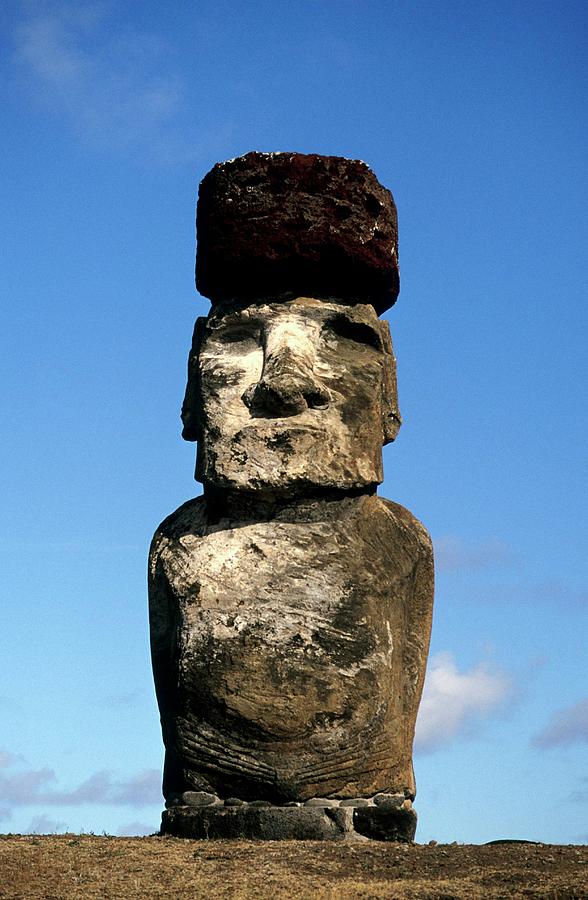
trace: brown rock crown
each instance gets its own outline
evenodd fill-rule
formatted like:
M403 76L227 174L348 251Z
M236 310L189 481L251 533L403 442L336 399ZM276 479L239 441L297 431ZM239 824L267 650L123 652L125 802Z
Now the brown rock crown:
M371 303L379 315L393 305L399 296L397 212L391 192L382 186L365 162L338 157L313 154L253 152L214 166L200 184L197 211L196 287L214 304L229 300L246 301L302 295L331 298L350 303Z

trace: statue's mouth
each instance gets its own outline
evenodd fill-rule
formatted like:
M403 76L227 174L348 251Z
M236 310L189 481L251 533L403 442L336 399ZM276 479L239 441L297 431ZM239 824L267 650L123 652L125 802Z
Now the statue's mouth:
M327 431L324 426L316 423L296 422L286 419L267 419L241 429L235 436L235 441L245 441L266 442L272 439L283 441L288 439L299 440L307 435L315 439L320 436L327 436Z

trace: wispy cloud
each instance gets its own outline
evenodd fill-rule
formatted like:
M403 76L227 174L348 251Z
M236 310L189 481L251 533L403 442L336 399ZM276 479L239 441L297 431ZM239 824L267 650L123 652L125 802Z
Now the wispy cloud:
M534 601L546 602L569 606L582 607L588 605L588 590L576 588L562 581L554 581L539 582L525 586L524 592L528 598Z
M67 823L54 820L43 814L42 815L34 816L28 826L25 828L24 833L29 834L53 834L66 831L67 829Z
M9 554L26 550L37 553L86 553L92 556L110 554L124 554L144 551L144 547L138 544L119 542L108 543L104 542L100 543L93 542L89 539L76 539L56 541L46 540L28 541L24 539L20 540L1 538L0 543L0 553Z
M130 708L135 708L145 696L145 690L137 688L134 690L117 694L112 694L105 697L101 704L107 707Z
M415 742L415 750L422 753L433 751L460 735L471 732L476 722L496 712L512 694L512 681L506 674L492 670L482 663L468 671L460 672L451 654L445 651L435 656L430 661L417 723Z
M558 710L551 716L547 724L533 739L533 744L540 748L549 748L559 746L568 746L579 743L588 743L588 697L572 705Z
M126 780L117 780L110 771L100 771L95 773L75 788L68 790L58 789L57 778L53 769L45 767L40 769L24 769L0 775L0 804L9 811L11 807L38 805L65 806L93 804L138 807L161 803L161 773L154 769L145 770Z
M562 580L538 581L523 577L511 581L490 583L480 576L475 589L476 602L491 603L511 603L515 600L526 603L565 607L569 609L580 609L588 606L588 589L580 588ZM472 546L471 551L464 549L463 554L459 549L459 543L453 546L453 539L448 539L446 547L441 541L435 541L436 553L436 567L438 571L447 573L505 567L509 564L506 551L501 562L501 552L498 548L492 560L490 545ZM519 562L513 552L511 559L513 564Z
M437 568L441 571L474 570L513 565L517 559L516 555L510 546L501 540L494 538L477 542L469 542L459 537L448 535L436 539L434 543Z
M14 33L16 59L33 95L64 120L77 136L100 148L135 152L140 150L143 157L193 157L195 148L182 137L178 129L185 88L183 80L174 68L171 49L156 35L137 30L116 20L116 7L99 4L62 4L31 14L20 22Z
M46 800L46 787L57 779L52 769L46 768L37 770L28 770L6 775L0 775L0 802L6 803L18 806L36 802L40 799L44 802L51 802Z
M134 821L123 825L118 828L117 833L118 836L143 836L150 835L158 831L159 825L149 824L138 821Z
M161 782L161 771L149 769L140 773L129 780L113 784L110 789L113 803L132 806L141 806L151 803L161 803L162 799Z
M572 802L581 803L588 803L588 777L583 777L585 778L580 779L581 786L577 788L571 792L568 799Z
M0 768L6 768L11 766L16 763L24 761L24 758L20 755L13 754L7 751L0 750Z

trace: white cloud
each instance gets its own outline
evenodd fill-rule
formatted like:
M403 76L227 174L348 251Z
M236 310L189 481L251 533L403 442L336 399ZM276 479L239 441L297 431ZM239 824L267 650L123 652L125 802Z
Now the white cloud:
M0 768L4 768L12 766L16 762L20 761L23 759L20 755L16 755L4 750L0 750Z
M468 542L456 536L447 535L437 538L434 542L436 565L439 571L453 571L461 569L482 569L503 566L510 566L516 561L516 557L511 547L501 540L494 538L477 542Z
M44 801L46 787L56 780L53 770L46 768L35 770L30 770L7 775L0 775L0 802L16 805L24 805L30 803L36 803L42 797Z
M117 804L135 806L142 806L148 803L162 803L162 775L160 770L150 769L142 772L128 780L111 786L112 802Z
M35 770L31 769L0 775L0 804L9 811L10 807L38 805L64 806L90 804L138 807L162 802L160 771L153 769L145 770L126 780L116 780L109 771L98 771L72 790L60 790L55 787L57 780L54 770L48 767Z
M115 21L116 6L108 18L105 8L95 4L66 4L31 14L16 27L14 37L17 61L33 96L66 121L76 134L100 148L141 152L143 156L179 156L183 158L194 157L194 146L179 137L177 120L182 107L184 84L171 65L169 48L157 37Z
M521 578L510 583L492 584L480 582L476 587L475 593L476 601L495 604L519 602L532 603L536 610L538 604L562 606L572 610L584 607L588 604L588 590L580 589L562 581L539 582ZM439 559L436 568L442 571L458 570L459 566L451 564L449 559Z
M575 704L556 711L551 717L547 724L533 739L533 745L542 748L548 748L556 746L567 746L577 743L588 743L588 697Z
M588 803L588 777L583 777L585 778L580 779L581 787L577 788L571 792L568 799L573 802L582 803Z
M67 827L66 823L51 819L43 814L34 817L25 829L23 833L30 834L52 834L66 831Z
M108 707L135 708L145 695L145 691L138 688L131 691L125 692L118 694L111 694L104 698L103 704Z
M466 672L459 672L451 653L444 652L438 654L430 660L416 728L415 750L422 753L430 752L447 743L457 736L471 729L474 723L498 710L513 691L511 681L504 673L492 671L482 663Z
M540 582L528 585L526 589L527 596L535 602L549 602L564 605L582 607L588 604L588 591L585 589L579 589L561 581L551 581L547 582Z

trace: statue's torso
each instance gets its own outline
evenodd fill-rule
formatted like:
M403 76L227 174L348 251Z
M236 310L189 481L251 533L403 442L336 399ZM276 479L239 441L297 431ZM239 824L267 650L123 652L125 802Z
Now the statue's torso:
M319 795L358 796L389 788L412 791L411 744L426 659L432 600L432 565L430 543L424 528L403 508L374 496L296 503L271 518L211 521L203 497L185 504L162 524L154 539L150 560L152 644L157 685L162 708L169 710L164 726L168 748L180 758L184 785L251 796L296 799Z

